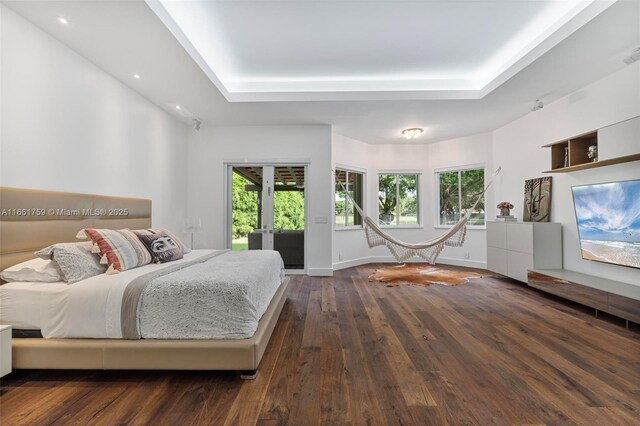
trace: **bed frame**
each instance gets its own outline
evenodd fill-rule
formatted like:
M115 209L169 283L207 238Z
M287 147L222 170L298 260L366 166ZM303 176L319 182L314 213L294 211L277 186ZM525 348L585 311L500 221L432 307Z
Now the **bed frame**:
M18 338L12 340L13 369L119 369L164 370L234 370L242 372L243 379L255 377L256 372L286 300L289 281L288 277L283 281L259 323L256 333L249 339L200 340L176 340L66 339ZM0 270L34 257L33 252L53 243L78 241L75 237L79 229L91 227L115 229L130 228L137 229L151 227L152 200L0 187ZM128 215L115 215L119 209L127 209Z

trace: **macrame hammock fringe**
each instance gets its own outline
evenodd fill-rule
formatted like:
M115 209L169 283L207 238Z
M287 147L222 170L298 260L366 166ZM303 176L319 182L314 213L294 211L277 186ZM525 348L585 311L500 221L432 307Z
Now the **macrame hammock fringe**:
M454 247L459 247L463 246L466 235L468 218L464 212L459 221L449 230L438 238L432 240L419 243L407 243L395 238L381 229L370 217L366 216L361 208L350 195L343 183L338 182L347 197L364 220L365 225L364 230L369 247L386 246L394 257L398 263L402 263L416 256L421 258L430 264L434 264L437 258L445 246ZM472 212L481 200L495 178L502 171L500 166L494 174L490 181L479 195L477 200L469 212Z

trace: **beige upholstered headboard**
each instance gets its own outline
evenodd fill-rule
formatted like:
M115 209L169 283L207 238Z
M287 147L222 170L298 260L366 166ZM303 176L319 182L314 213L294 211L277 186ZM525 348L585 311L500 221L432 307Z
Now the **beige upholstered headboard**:
M0 270L34 257L34 252L51 244L61 242L77 242L76 235L81 228L98 228L119 229L126 228L137 229L151 227L152 200L49 191L0 187Z

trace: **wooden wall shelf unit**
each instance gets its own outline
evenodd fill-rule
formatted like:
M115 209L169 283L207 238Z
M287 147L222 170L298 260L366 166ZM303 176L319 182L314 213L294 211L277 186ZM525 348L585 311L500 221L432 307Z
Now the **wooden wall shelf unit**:
M640 287L620 282L562 269L553 269L549 270L528 270L528 285L538 289L570 300L594 308L596 312L601 311L617 316L626 320L628 325L628 320L640 325Z
M565 172L576 167L588 165L592 167L599 162L593 162L588 156L589 147L593 145L598 146L598 136L597 131L581 135L567 140L561 141L543 146L551 148L551 170L544 172L548 173Z
M618 164L635 161L640 161L640 153L631 155L620 157L599 161L586 163L582 164L544 171L543 173L564 173L588 169L602 167L610 165Z
M636 161L640 161L640 153L627 150L628 142L640 140L640 117L635 117L597 130L546 145L542 148L550 148L551 156L551 169L542 173L564 173ZM599 161L592 161L588 156L589 147L593 145L597 147Z

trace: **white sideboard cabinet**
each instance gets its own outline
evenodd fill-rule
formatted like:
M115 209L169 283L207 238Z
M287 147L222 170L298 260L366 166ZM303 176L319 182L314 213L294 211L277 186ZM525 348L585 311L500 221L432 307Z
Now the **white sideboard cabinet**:
M527 272L531 269L562 269L562 225L558 223L536 222L502 222L488 221L487 226L487 269L523 282L527 282Z

